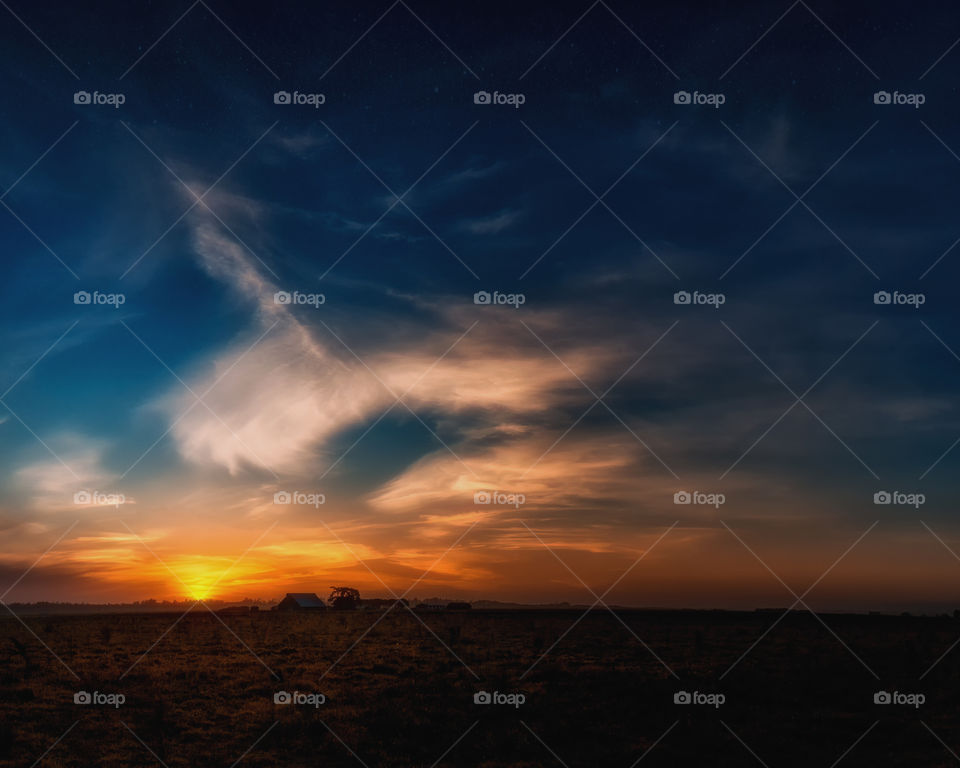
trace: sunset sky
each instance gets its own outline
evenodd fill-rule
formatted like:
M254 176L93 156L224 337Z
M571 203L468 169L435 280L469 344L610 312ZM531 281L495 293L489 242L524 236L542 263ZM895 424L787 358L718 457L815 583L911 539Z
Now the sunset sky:
M0 593L6 602L273 597L349 583L368 595L548 602L739 608L788 606L801 596L818 609L941 611L960 607L956 478L960 467L960 325L958 321L960 149L956 83L960 60L955 13L869 4L786 4L704 4L702 14L608 4L560 4L526 15L520 3L486 17L485 3L375 5L263 15L250 4L164 4L106 12L14 2L3 17L0 153ZM922 506L873 504L880 491L925 494ZM675 104L677 91L724 94L722 106ZM323 105L273 103L277 91L325 94ZM925 95L923 106L874 103L878 91ZM723 295L722 306L675 304L678 291ZM724 494L723 505L673 503L679 491ZM523 105L473 103L476 91L525 95ZM874 304L877 291L923 296L923 306ZM77 91L125 95L123 105L73 103ZM522 295L522 305L474 303L481 292ZM277 291L325 297L320 305L276 303ZM483 491L522 495L522 504L475 503ZM83 292L122 296L122 305L74 303ZM324 503L274 503L284 491Z

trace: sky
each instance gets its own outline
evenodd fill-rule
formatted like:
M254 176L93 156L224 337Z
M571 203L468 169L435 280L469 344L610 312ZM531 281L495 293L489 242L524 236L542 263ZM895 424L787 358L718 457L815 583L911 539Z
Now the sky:
M325 8L210 2L40 6L16 1L1 10L4 121L0 122L0 600L113 602L145 599L264 598L349 583L366 595L703 608L812 607L818 610L950 610L960 606L960 543L953 481L960 465L960 336L955 289L960 273L956 203L960 189L957 18L934 3L710 3L649 7L605 0L525 10L522 4L390 2Z

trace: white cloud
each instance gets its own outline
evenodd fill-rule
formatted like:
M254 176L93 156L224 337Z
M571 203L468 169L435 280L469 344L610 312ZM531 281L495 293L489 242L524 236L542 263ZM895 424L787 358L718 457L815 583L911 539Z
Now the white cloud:
M15 483L30 507L45 511L81 510L85 507L110 506L135 503L132 497L119 498L116 484L120 478L103 467L103 446L97 442L77 435L64 435L48 442L59 458L53 457L25 465L17 469L14 474ZM91 493L91 503L81 505L75 504L75 495L79 492Z
M190 388L204 399L199 404L191 393L179 388L162 403L173 419L177 419L172 431L183 456L196 463L221 465L235 475L244 463L278 472L304 469L312 447L332 434L359 419L385 399L379 383L348 367L312 338L310 332L291 315L286 306L273 303L277 286L262 276L240 245L220 234L211 223L203 222L195 229L194 242L204 268L257 308L255 324L251 332L216 355L210 372L191 381Z
M278 287L262 275L261 269L247 251L203 216L194 229L194 244L202 266L256 309L252 328L226 349L217 353L205 373L190 380L190 388L204 398L199 405L192 394L179 387L161 401L174 424L172 432L181 454L192 463L222 466L235 475L245 466L265 468L276 473L304 472L324 442L348 427L376 419L400 395L413 388L405 400L413 406L453 411L472 410L542 412L579 387L572 375L545 351L532 356L503 343L505 336L516 331L513 319L494 312L440 362L438 358L460 336L459 326L465 326L460 309L447 311L448 329L409 339L398 348L366 354L362 365L336 341L318 342L312 330L300 322L286 305L274 304L273 295ZM605 359L603 353L594 350L572 352L568 358L573 369L588 373Z

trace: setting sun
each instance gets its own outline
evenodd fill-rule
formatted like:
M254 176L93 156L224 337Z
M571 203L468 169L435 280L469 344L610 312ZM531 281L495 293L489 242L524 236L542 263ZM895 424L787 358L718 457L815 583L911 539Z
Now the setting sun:
M209 598L210 593L210 588L205 586L201 587L191 587L188 591L188 596L192 599L199 601Z
M180 559L170 565L170 569L176 578L176 583L171 586L175 592L184 593L193 600L204 600L210 598L217 588L222 588L224 582L242 573L240 564L232 567L232 561L224 557L211 557L198 556Z

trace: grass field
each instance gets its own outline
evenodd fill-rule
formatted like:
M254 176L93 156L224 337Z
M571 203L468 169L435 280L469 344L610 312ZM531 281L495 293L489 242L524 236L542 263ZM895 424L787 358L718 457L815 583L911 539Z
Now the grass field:
M83 766L551 766L632 766L642 757L641 766L831 766L849 749L842 766L949 766L958 762L946 747L960 753L960 647L920 678L960 637L960 621L943 618L824 616L843 644L809 614L790 614L730 670L779 615L695 612L592 612L550 649L581 615L577 612L472 612L413 616L405 611L387 613L257 614L217 618L199 606L170 629L178 617L169 614L25 617L36 638L15 619L0 620L0 765ZM878 690L925 694L921 706L873 704ZM722 705L674 704L677 691L724 694ZM475 704L478 691L524 695L524 702ZM78 691L125 697L123 702L74 704ZM326 697L275 704L278 692Z

